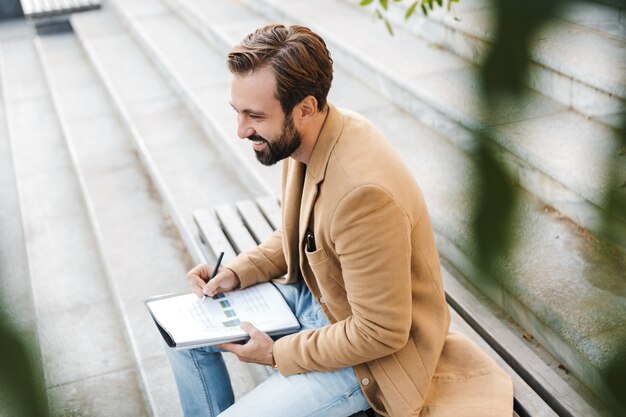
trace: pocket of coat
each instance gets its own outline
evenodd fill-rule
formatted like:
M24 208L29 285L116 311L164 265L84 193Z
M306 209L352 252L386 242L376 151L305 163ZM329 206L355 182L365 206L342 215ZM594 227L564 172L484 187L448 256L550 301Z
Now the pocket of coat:
M328 259L328 257L323 247L321 247L312 252L305 251L310 266L316 265L323 262Z
M423 399L415 385L407 373L394 354L376 360L369 365L373 375L379 383L379 387L389 403L398 405L402 402L413 412L421 407L423 403Z

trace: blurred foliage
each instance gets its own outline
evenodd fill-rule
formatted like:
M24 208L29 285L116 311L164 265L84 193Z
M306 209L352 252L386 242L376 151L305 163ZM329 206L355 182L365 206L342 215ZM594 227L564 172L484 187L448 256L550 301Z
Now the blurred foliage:
M621 176L623 165L621 165L626 157L626 113L621 120L621 129L619 130L620 146L618 153L619 158L613 160L610 167L611 173L611 181L608 188L610 191L605 197L603 206L606 207L603 220L602 228L604 236L608 236L613 242L616 242L623 247L626 246L626 236L621 235L617 228L612 225L616 222L625 221L626 217L626 178ZM626 386L626 376L623 384Z
M493 2L496 7L495 20L496 18L494 41L480 70L482 81L484 108L496 108L501 97L520 96L526 83L531 41L534 34L550 21L560 4L564 0L529 0L522 2L515 0L498 0ZM477 155L479 180L479 189L476 197L478 202L474 225L478 253L482 268L493 278L503 277L503 272L497 269L495 260L506 256L508 252L515 244L513 237L517 235L510 226L518 189L509 172L494 156L489 147L491 141L483 135L477 134L480 143ZM496 124L497 120L483 120L483 125L490 126ZM492 112L484 112L489 119Z
M32 353L32 349L36 349L35 343L30 343L21 336L19 332L8 323L9 320L5 317L4 310L0 308L0 391L2 395L0 402L0 415L6 416L33 417L48 417L47 401L43 384L43 375L37 359L38 355Z
M477 209L473 221L475 237L478 243L477 248L478 260L482 270L492 273L477 278L487 279L501 277L502 272L498 270L497 261L507 254L509 249L513 244L514 233L510 223L517 196L517 188L504 167L497 161L489 147L489 143L483 138L476 152L478 180L479 185L476 192Z
M495 94L503 92L514 93L520 93L522 88L525 84L529 61L529 50L532 37L544 25L549 22L564 0L528 0L521 2L517 0L498 0L493 2L496 7L496 30L494 42L482 67L483 86L488 100Z
M436 7L444 7L444 1L445 1L447 10L451 10L452 3L458 2L459 0L411 0L410 5L407 9L404 15L404 19L407 20L412 17L419 7L423 15L426 16ZM383 21L389 33L393 36L393 27L389 20L385 15L389 9L390 0L361 0L359 4L361 6L373 6L375 15L379 19ZM399 3L404 0L391 0L392 3Z

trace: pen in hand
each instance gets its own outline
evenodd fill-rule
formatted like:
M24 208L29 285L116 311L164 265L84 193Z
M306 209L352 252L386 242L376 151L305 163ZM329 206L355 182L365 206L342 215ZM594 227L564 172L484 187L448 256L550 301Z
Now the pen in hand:
M217 260L216 264L212 273L207 281L215 277L219 269L222 259L224 255L224 252L221 252ZM205 303L204 302L207 297L205 294L202 299L201 303Z

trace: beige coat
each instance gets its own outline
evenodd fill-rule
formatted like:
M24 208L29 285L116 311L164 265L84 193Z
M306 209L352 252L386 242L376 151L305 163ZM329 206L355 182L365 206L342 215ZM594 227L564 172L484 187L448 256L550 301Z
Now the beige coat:
M363 117L331 106L308 166L289 158L284 162L282 202L283 229L277 231L256 249L242 254L229 267L237 273L244 287L286 275L284 282L295 282L301 274L332 325L320 329L303 331L280 339L274 345L275 359L281 373L287 375L316 370L323 371L353 366L366 398L378 413L393 416L507 416L512 416L512 384L510 378L488 357L463 335L448 332L450 317L444 295L438 254L429 217L421 191L403 161L379 131ZM308 229L313 232L317 250L308 253L303 239Z

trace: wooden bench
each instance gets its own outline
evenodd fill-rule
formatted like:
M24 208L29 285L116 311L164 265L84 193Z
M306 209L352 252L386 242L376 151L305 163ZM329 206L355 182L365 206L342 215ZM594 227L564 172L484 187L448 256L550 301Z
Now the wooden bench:
M514 416L527 417L583 416L587 417L600 416L599 412L593 408L532 350L525 344L475 295L458 282L446 268L442 268L447 301L451 308L452 321L451 328L460 331L470 338L501 366L512 378L514 385ZM224 251L224 264L227 264L241 252L253 248L281 225L281 216L279 203L275 198L267 196L253 200L242 201L232 205L224 205L211 209L196 210L193 215L206 259L214 263L217 253ZM371 410L367 413L360 413L352 417L373 415Z

